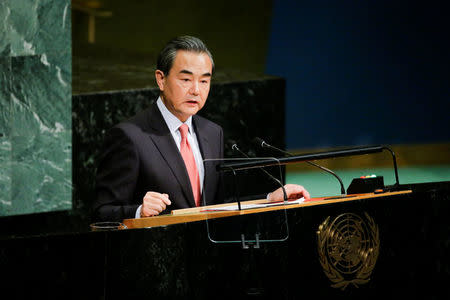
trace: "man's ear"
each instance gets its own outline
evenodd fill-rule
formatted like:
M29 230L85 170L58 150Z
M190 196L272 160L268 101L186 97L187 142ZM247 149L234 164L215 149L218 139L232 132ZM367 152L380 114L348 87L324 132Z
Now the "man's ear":
M160 90L160 91L164 91L165 81L165 77L164 73L160 70L156 70L155 72L155 76L156 82Z

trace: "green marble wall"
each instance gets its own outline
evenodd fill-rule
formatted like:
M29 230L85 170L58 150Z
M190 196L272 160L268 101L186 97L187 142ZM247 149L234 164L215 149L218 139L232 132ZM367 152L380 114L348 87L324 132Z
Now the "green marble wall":
M0 216L17 215L68 209L72 208L71 110L71 11L70 0L1 0L0 5Z

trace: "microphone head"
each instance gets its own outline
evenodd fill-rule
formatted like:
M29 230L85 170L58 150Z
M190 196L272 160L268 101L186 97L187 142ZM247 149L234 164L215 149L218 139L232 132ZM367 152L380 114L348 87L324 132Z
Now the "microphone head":
M257 145L261 147L266 147L264 146L268 145L264 140L258 137L255 137L253 140L253 142Z
M227 147L229 147L234 151L239 151L239 148L236 141L232 139L228 139L226 143L227 145Z

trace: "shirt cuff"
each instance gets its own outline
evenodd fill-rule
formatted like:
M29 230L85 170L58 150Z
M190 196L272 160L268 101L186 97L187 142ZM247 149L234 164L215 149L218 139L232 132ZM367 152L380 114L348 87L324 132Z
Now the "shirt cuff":
M141 205L137 208L135 216L136 219L141 218L141 213L142 205Z

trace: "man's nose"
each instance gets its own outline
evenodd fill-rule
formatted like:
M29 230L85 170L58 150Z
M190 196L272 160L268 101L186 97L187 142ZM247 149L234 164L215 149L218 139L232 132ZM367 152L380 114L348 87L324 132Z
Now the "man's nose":
M190 93L194 95L198 95L200 91L199 90L199 83L195 81L193 81L190 91Z

